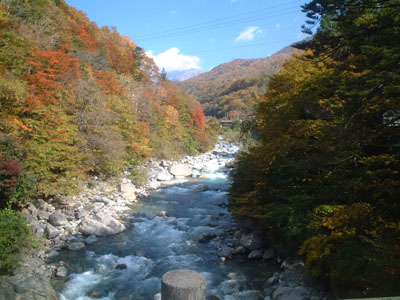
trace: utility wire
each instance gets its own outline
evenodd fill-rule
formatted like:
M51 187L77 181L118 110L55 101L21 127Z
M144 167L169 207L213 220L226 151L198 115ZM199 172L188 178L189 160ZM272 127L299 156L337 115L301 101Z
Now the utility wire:
M230 22L222 23L221 24L205 26L194 30L183 30L179 32L172 34L165 35L161 35L157 37L149 38L140 38L136 37L135 40L140 41L150 40L154 40L168 38L191 34L200 32L212 30L219 29L231 26L232 25L236 25L246 23L249 21L256 21L263 20L268 17L273 17L286 15L291 14L298 12L298 10L288 10L283 12L275 14L266 14L255 17L243 19L239 21L238 20Z
M227 27L233 25L241 24L250 21L256 21L264 19L268 17L280 16L300 11L299 10L292 7L285 8L273 11L270 10L279 6L275 6L241 14L230 17L220 19L207 22L184 27L177 28L156 33L144 35L136 36L135 37L136 40L153 40L178 36L190 34L204 31L217 29ZM278 7L299 2L298 1L286 3ZM260 13L260 11L264 11L268 9L269 11L266 13ZM251 16L242 17L246 15L250 15Z

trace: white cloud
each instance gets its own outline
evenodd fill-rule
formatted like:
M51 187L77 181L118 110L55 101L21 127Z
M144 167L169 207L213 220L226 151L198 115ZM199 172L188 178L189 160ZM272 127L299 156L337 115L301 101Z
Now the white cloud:
M152 49L146 52L147 56L153 59L156 64L160 69L160 70L164 68L167 72L178 70L180 71L192 69L202 69L199 65L200 61L200 58L196 56L190 56L182 54L178 48L173 47L157 55L153 54Z
M251 26L239 34L239 36L234 40L239 41L250 41L254 39L256 34L259 34L263 32L259 27L255 26Z

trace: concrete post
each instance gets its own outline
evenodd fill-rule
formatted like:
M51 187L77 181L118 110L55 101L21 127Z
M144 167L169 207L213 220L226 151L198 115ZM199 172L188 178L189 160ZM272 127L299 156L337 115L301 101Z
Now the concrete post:
M197 272L191 270L179 269L170 271L163 275L162 280L162 285L161 296L162 300L206 300L206 280L204 276Z

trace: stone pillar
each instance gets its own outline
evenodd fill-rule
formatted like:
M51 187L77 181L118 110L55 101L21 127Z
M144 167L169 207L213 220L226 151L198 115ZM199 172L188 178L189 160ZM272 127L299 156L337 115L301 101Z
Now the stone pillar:
M162 280L162 285L161 296L162 300L205 300L206 291L206 280L204 276L197 272L191 270L179 269L170 271L163 275Z

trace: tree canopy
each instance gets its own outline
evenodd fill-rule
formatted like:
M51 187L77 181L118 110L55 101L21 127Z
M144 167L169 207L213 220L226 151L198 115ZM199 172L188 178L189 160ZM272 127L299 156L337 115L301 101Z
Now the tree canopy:
M271 79L267 93L260 101L257 117L260 140L260 144L239 157L238 167L233 176L233 185L230 192L232 211L239 216L256 219L272 240L283 239L298 249L315 276L328 281L333 291L338 295L349 295L349 290L356 291L354 296L370 295L391 296L399 294L400 264L400 188L400 120L400 1L330 1L314 0L304 5L303 10L310 19L304 27L307 32L318 26L313 38L299 45L306 53L288 62L282 71Z

